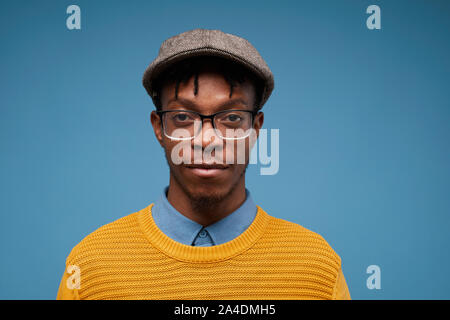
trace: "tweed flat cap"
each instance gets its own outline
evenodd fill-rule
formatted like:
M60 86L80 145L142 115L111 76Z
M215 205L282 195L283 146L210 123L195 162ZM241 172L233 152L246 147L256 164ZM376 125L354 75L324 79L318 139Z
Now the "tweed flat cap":
M250 42L240 37L217 30L201 29L194 29L172 37L164 41L161 46L158 55L145 70L143 77L143 84L148 93L152 98L155 104L155 100L157 93L154 89L155 81L162 72L173 63L192 57L199 56L215 56L222 57L242 65L247 68L263 81L264 85L261 100L259 104L260 109L265 104L274 88L274 81L273 74L264 60Z

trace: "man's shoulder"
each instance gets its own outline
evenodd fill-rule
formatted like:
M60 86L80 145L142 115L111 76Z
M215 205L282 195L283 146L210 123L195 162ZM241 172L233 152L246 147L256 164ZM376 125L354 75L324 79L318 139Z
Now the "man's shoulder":
M127 215L115 220L100 227L83 238L71 251L67 259L67 264L77 264L84 260L89 260L89 257L107 249L112 247L119 248L122 244L133 242L138 238L142 238L142 235L139 231L138 211Z
M303 238L315 239L320 242L326 242L326 240L318 233L307 228L300 224L277 217L271 216L272 224L272 228L277 232L281 232L287 235L291 235L295 237L299 236Z
M310 253L317 253L321 255L326 256L340 266L341 260L339 256L323 236L318 233L307 228L297 223L289 221L284 219L271 216L271 226L268 231L268 238L273 239L279 242L281 246L286 246L292 249L295 248L302 252L307 251Z

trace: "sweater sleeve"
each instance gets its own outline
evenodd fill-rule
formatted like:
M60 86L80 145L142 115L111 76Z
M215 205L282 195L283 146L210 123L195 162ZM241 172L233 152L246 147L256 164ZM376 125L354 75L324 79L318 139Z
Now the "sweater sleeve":
M340 268L339 271L336 282L335 287L334 285L332 300L351 300L351 299L348 287L343 273L342 268Z
M73 274L68 273L67 268L66 268L62 277L57 295L57 300L80 300L78 290L75 285L71 285L72 281Z

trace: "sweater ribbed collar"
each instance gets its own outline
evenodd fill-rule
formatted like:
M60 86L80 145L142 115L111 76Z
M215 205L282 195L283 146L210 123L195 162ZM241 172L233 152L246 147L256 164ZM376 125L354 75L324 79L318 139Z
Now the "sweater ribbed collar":
M151 210L154 204L152 204L138 212L138 221L145 235L151 243L155 247L167 255L178 260L188 262L197 262L210 263L228 259L243 252L252 246L263 233L271 217L257 205L257 213L255 218L249 227L237 237L230 241L219 245L207 247L199 247L186 245L173 240L163 233L157 226L153 219Z

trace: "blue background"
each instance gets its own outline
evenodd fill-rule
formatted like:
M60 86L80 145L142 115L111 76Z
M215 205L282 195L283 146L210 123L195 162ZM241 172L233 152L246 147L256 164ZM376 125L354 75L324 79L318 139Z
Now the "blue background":
M250 166L247 175L247 185L257 203L274 216L298 223L322 235L342 258L344 272L353 299L449 299L450 147L450 1L331 1L80 1L8 1L0 3L1 60L0 181L1 242L0 299L55 299L66 256L82 238L100 226L145 207L158 197L168 182L168 167L148 121L153 105L141 84L142 72L156 56L161 42L171 36L197 27L218 29L245 37L260 51L275 75L275 91L265 107L265 128L280 128L280 170L276 176L259 175L259 166ZM71 4L80 5L82 30L66 29L66 8ZM381 6L381 30L368 30L366 9L371 3ZM381 290L368 290L366 268L373 264L381 267Z

